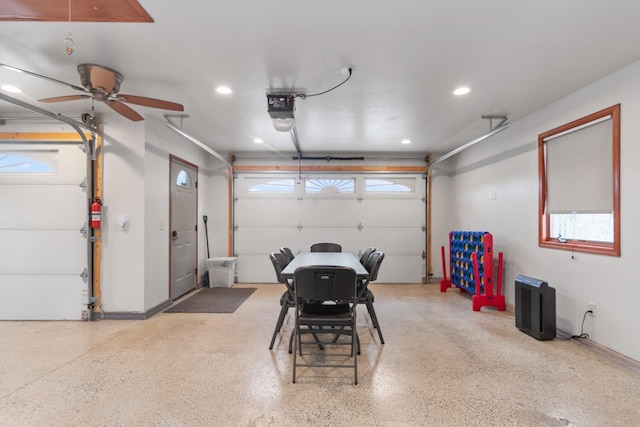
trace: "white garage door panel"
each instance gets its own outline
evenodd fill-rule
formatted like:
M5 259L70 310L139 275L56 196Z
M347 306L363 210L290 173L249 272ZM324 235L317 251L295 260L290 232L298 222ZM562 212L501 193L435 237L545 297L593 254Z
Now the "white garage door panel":
M27 229L31 228L48 229L72 228L76 227L80 229L87 220L87 214L82 208L86 202L86 194L76 184L71 189L67 186L53 185L5 185L1 187L2 203L2 209L0 209L0 229ZM54 201L44 206L42 202L46 200ZM70 210L68 206L77 206L78 209Z
M238 258L237 269L238 282L243 283L273 283L277 282L275 271L272 264L267 253L267 254L245 255Z
M377 283L420 283L422 279L423 263L422 258L418 256L414 257L398 256L391 255L385 252L385 257L380 267L378 275Z
M3 277L0 283L0 309L0 320L81 320L83 303L86 299L82 292L87 287L79 276L57 276L53 275L31 276L10 275Z
M408 255L413 255L420 256L424 248L424 244L423 240L417 237L423 234L421 229L417 227L389 227L385 228L378 227L374 228L367 228L363 229L363 234L366 230L367 234L373 237L368 240L376 242L371 246L375 246L379 250L385 252L385 254Z
M57 149L57 159L47 158L55 173L0 174L0 319L42 320L81 319L82 310L86 308L88 286L79 275L87 268L87 240L80 231L87 221L87 194L79 186L85 179L87 168L87 157L77 144L60 143L26 144L0 144L0 149L40 152L44 150L55 153Z
M240 227L235 234L235 250L238 255L237 262L237 276L240 283L272 282L277 281L273 267L268 256L272 252L278 252L280 247L287 246L289 242L295 241L300 233L297 228L289 227Z
M295 195L288 197L265 193L260 195L240 191L235 207L236 226L235 247L238 258L238 281L243 282L275 282L274 271L267 255L282 246L288 246L295 254L309 251L311 244L318 242L334 242L342 245L343 251L359 255L361 250L373 246L386 253L377 281L392 283L410 283L421 282L424 266L421 256L425 245L425 233L422 229L425 222L424 181L421 176L415 176L415 191L410 193L365 193L364 177L359 175L356 179L356 193L332 193L330 188L327 192L307 194L300 185L296 186ZM238 188L243 188L242 175Z
M86 239L76 230L0 230L0 240L12 243L0 245L0 275L5 274L80 274L85 267L87 258Z
M297 211L298 216L303 225L311 225L319 227L345 227L352 226L355 228L359 222L357 216L358 202L354 199L305 199L301 204Z
M364 200L359 211L360 220L364 225L371 224L379 226L391 226L399 224L420 226L424 223L425 207L421 200Z
M340 228L330 227L305 227L302 232L300 246L302 251L309 252L311 243L330 242L341 244L343 252L348 252L357 253L359 248L355 246L354 242L361 234L355 226L351 227Z
M297 228L287 227L289 228L279 227L240 227L235 234L235 248L240 256L245 255L265 254L267 255L272 252L277 252L281 246L289 246L290 242L297 240L300 233Z
M295 213L299 209L300 201L293 199L271 199L267 200L258 198L256 199L241 199L236 202L235 217L235 221L238 226L253 226L257 225L262 227L269 226L298 226L298 219ZM260 212L259 216L254 215L256 212Z

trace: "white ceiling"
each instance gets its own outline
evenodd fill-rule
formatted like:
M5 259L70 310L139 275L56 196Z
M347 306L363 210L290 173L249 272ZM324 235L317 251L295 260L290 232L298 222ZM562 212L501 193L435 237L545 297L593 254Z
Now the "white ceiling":
M69 30L69 23L0 22L0 62L80 86L77 64L96 63L116 69L125 76L120 92L181 102L190 118L183 120L183 130L221 152L294 152L291 134L275 131L267 113L266 90L299 88L310 94L328 89L345 79L340 69L353 66L353 76L346 84L325 95L296 101L297 132L302 153L373 153L378 152L443 153L489 131L489 123L481 115L506 115L514 121L640 58L640 0L548 0L526 1L500 0L397 0L390 2L363 0L289 0L181 1L139 0L156 23L71 23L76 52L69 57L65 52L63 40ZM77 117L91 108L90 99L50 105L36 101L40 98L76 94L71 88L0 68L0 84L21 85L24 94L11 95L50 111ZM0 100L0 117L31 113ZM141 114L160 118L170 112L132 105ZM454 97L450 92L459 85L467 85L473 90L466 97ZM226 98L215 93L214 88L224 83L236 91ZM101 103L95 109L106 113L107 129L109 120L119 120ZM400 145L403 138L411 138L412 144ZM262 138L265 144L254 144L253 138Z

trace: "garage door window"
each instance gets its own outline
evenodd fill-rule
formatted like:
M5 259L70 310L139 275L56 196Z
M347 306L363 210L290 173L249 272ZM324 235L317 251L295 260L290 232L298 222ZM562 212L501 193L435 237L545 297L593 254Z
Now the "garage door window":
M355 193L355 179L351 178L346 179L340 178L307 178L305 181L305 193L318 193L322 192L327 193Z
M415 179L409 178L365 178L365 191L368 193L413 193L415 190Z
M295 189L295 183L294 179L286 178L246 178L248 184L247 187L247 192L252 193L261 193L265 194L276 193L294 193Z
M30 151L22 150L0 150L0 173L5 174L55 174L58 170L58 150L34 150Z

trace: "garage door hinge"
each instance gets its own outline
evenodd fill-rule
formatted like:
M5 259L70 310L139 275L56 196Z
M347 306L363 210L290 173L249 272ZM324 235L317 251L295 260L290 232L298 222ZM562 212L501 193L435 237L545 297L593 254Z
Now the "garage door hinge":
M426 260L427 255L426 252L427 251L423 251L421 256L423 260Z
M297 227L298 231L301 232L302 232L303 228L303 227L302 223L299 223Z
M87 178L85 177L81 183L79 185L80 189L81 187L84 192L88 191L87 190Z
M360 195L358 195L357 201L360 203L362 203L363 199L364 198Z
M361 232L364 227L363 227L362 223L359 223L357 227L358 231Z
M87 268L84 268L84 269L80 275L79 276L83 279L84 283L87 283L88 277L88 272Z
M79 233L83 235L86 239L88 234L87 223L85 222L81 229L80 228Z
M421 200L422 200L423 203L426 203L427 199L426 200L426 195L423 195Z
M422 232L426 232L426 225L423 223L421 227L422 231Z

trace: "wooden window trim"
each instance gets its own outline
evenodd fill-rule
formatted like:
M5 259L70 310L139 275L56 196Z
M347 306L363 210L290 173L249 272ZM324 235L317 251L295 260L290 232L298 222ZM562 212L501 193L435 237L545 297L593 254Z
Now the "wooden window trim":
M602 110L538 135L539 217L539 246L549 248L613 256L620 256L620 103ZM581 126L606 116L611 116L612 124L613 172L613 216L614 226L612 243L591 242L578 240L568 239L566 243L561 243L549 236L550 228L550 215L545 213L547 188L545 164L546 160L545 139Z

